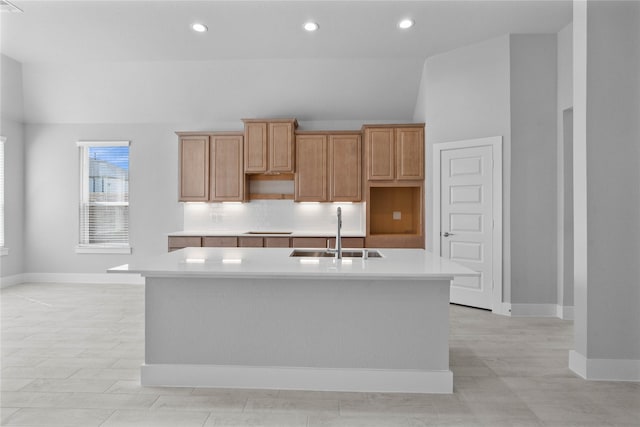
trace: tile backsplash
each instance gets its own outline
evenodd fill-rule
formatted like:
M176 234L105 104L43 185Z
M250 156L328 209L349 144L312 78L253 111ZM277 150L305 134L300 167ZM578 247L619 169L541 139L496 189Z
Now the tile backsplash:
M365 234L365 203L296 203L290 200L258 200L247 203L184 203L184 231L281 231L335 233L337 222L336 212L339 205L342 209L343 225L342 230L344 234L350 233Z

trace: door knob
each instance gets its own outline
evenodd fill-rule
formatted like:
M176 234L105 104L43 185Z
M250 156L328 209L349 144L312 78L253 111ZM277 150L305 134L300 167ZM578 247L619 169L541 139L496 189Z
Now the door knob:
M441 234L443 235L441 236L447 237L455 235L453 233L445 232Z

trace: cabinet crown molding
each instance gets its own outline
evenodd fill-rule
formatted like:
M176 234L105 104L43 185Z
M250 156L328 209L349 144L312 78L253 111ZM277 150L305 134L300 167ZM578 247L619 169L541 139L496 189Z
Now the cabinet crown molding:
M298 124L297 119L293 118L286 118L264 119L248 118L245 118L241 119L243 123L292 123L294 127L294 129L298 127Z

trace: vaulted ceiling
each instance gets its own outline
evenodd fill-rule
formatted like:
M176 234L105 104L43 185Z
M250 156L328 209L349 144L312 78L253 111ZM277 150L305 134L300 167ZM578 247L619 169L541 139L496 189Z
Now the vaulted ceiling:
M571 1L124 1L14 1L25 13L0 13L2 53L23 64L25 121L48 122L134 122L210 120L227 121L242 117L265 115L293 115L311 120L408 119L413 113L424 60L430 56L508 33L555 33L571 21ZM314 34L302 30L303 23L312 19L321 26ZM406 17L415 20L415 26L405 31L398 28L399 20ZM210 31L198 34L190 28L193 22L205 23Z

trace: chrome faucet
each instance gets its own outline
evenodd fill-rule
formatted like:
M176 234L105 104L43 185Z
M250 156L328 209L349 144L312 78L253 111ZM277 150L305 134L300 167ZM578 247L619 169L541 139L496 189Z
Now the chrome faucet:
M342 220L342 216L341 207L337 207L337 230L335 248L335 254L336 252L335 258L338 259L342 259L342 249L341 234Z

